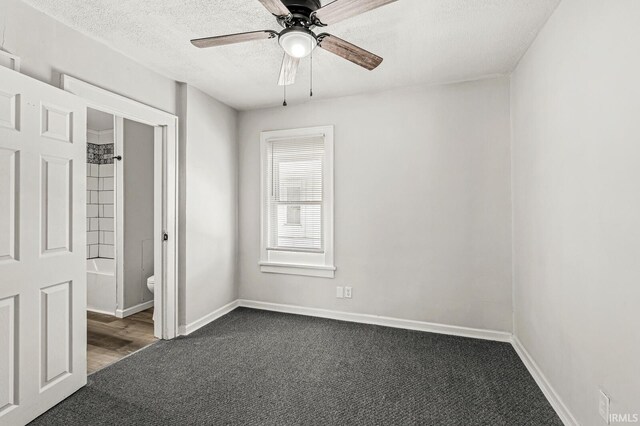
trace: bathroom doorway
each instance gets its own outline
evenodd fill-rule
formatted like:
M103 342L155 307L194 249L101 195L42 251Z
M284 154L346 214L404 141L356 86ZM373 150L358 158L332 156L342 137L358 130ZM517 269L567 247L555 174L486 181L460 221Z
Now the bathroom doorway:
M156 253L154 200L155 182L155 134L154 127L88 107L87 117L87 370L89 374L155 342L154 327L156 309L155 296L155 267L161 264L161 253Z
M154 334L156 338L174 339L179 333L178 323L178 247L180 229L178 225L178 172L179 168L178 147L178 117L174 115L67 75L62 75L61 81L64 90L81 98L88 107L150 126L154 129L154 237L154 281Z

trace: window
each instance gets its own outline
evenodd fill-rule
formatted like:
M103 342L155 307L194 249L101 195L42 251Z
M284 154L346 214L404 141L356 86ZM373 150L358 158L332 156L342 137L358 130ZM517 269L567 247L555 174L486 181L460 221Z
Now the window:
M333 265L333 126L279 131L263 132L261 136L262 179L262 250L260 266L263 272L314 276L333 278L336 269Z

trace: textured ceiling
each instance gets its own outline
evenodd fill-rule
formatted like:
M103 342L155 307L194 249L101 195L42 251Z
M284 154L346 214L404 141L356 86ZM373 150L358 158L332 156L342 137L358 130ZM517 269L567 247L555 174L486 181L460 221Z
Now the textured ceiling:
M553 11L561 0L400 0L394 3L329 27L324 30L382 56L385 60L379 68L370 72L320 49L314 52L314 98L327 98L389 89L395 87L469 80L494 75L510 73ZM264 29L280 30L278 24L257 0L96 0L24 0L29 4L58 20L102 42L164 75L176 80L186 82L237 109L247 109L276 105L282 103L282 88L276 85L283 53L275 39L201 50L192 46L188 41L193 38ZM289 104L308 101L309 79L308 59L301 67L296 85L288 88Z

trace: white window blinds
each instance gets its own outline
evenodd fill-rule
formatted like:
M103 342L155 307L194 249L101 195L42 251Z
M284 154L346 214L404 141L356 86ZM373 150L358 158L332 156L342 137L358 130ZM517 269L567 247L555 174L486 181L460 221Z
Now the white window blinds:
M266 221L268 239L267 250L297 251L306 252L324 252L323 233L323 176L325 152L323 135L300 138L269 140L267 148L266 165L267 174L266 179L267 187L264 210L268 216Z

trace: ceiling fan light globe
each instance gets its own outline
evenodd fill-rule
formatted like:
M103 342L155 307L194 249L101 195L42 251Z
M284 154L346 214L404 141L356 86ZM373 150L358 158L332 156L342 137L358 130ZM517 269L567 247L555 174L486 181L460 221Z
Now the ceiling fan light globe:
M283 32L279 38L279 43L288 55L294 58L303 58L309 55L317 45L317 41L315 35L310 31L303 29L297 29L293 28Z

